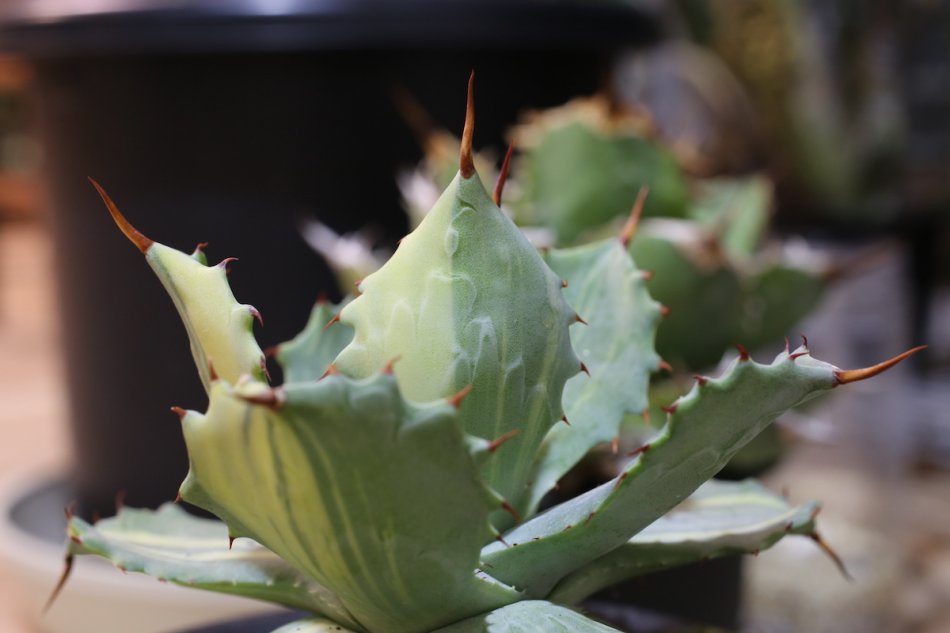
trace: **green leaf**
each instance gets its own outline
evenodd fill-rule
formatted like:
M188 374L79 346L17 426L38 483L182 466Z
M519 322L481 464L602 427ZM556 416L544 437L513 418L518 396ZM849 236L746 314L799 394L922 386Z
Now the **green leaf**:
M685 501L618 548L572 573L559 583L549 598L558 602L574 604L600 590L629 578L654 571L728 555L759 552L768 548L788 534L814 534L814 518L820 506L816 501L793 507L781 497L771 493L754 481L730 482L711 480L703 485Z
M524 601L500 608L490 613L480 615L438 630L432 633L619 633L618 630L592 620L571 609L544 601Z
M216 514L227 523L233 535L253 538L336 594L357 623L371 632L418 633L518 600L520 594L476 571L480 547L493 537L487 518L499 503L482 482L459 424L456 408L445 401L427 405L411 404L402 398L393 375L379 374L359 382L336 374L314 383L294 383L274 390L253 381L233 388L222 381L214 382L208 414L189 412L182 420L191 466L181 491L184 499Z
M272 633L355 633L353 630L342 628L338 623L320 618L309 618L289 623L273 631Z
M620 476L588 492L559 505L504 534L505 543L492 543L483 548L482 557L496 578L522 590L530 597L546 597L561 578L616 548L677 505L724 466L732 456L784 411L837 385L835 367L807 356L807 350L798 350L806 355L793 358L782 352L770 366L738 359L723 377L698 383L677 402L664 427L649 444L649 449L637 456Z
M765 174L741 178L718 178L699 181L696 185L696 195L688 214L718 235L721 247L733 262L746 262L757 250L767 229L773 201L773 190L771 181Z
M286 383L312 381L321 378L326 372L329 366L343 348L352 340L353 330L347 325L333 321L339 314L346 301L336 305L321 301L314 306L305 328L293 339L278 346L276 355L276 359L283 369Z
M545 438L532 484L532 509L560 478L595 446L618 437L621 420L627 413L640 413L648 407L647 393L651 373L657 369L660 359L652 347L661 307L647 293L643 273L638 270L620 240L612 238L594 244L547 252L546 259L553 271L569 283L563 292L568 301L588 323L571 329L571 338L574 349L591 374L574 376L566 383L563 398L566 416L570 424L555 425Z
M517 130L517 145L524 154L514 177L524 189L525 224L541 224L555 229L560 243L571 243L586 231L599 227L618 217L628 214L641 187L647 186L651 189L644 208L645 215L682 216L685 212L688 192L682 173L673 156L653 140L645 137L637 128L637 124L615 119L606 103L596 100L577 101L547 112Z
M210 389L210 365L221 378L233 383L243 375L249 374L260 380L264 379L264 356L253 335L254 307L238 304L233 295L227 281L226 261L214 266L207 266L200 250L190 256L156 242L145 253L145 258L171 297L187 331L195 363L206 391Z
M738 339L751 349L782 339L800 321L817 306L823 295L826 283L822 276L807 270L779 262L772 262L743 281L741 312Z
M173 504L165 504L156 511L125 508L115 517L99 521L94 526L76 517L71 518L68 529L70 537L69 552L73 554L94 554L108 559L125 571L145 573L159 579L182 585L272 602L325 615L348 626L356 626L336 596L286 563L273 553L248 539L237 539L229 549L228 528L219 521L195 517Z
M676 366L685 363L693 370L698 371L717 364L726 349L736 342L736 329L739 318L741 289L738 275L715 245L715 238L703 235L694 223L668 220L643 222L631 246L632 255L640 268L656 273L646 284L651 296L671 310L661 323L656 333L656 348L660 355Z
M488 484L523 513L528 501L528 483L537 450L549 428L562 417L561 396L565 381L579 372L580 362L571 348L569 328L577 316L561 294L561 281L545 264L533 246L491 200L475 173L469 179L459 175L416 230L404 238L389 263L361 283L361 294L342 310L341 319L355 328L354 339L334 363L343 374L366 378L395 359L394 372L406 397L419 403L447 397L471 385L472 389L458 417L466 433L490 441L516 429L520 434L502 446L481 471ZM511 518L502 511L494 519L498 525Z

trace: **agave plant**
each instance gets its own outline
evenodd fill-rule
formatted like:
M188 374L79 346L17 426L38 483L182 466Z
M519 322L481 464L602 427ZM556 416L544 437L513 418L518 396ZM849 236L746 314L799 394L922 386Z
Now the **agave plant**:
M499 209L504 175L492 196L483 188L472 161L473 112L471 86L458 174L426 218L382 268L359 283L359 296L343 306L318 303L304 332L275 351L286 381L272 387L252 327L258 311L235 301L226 279L226 261L210 267L201 248L189 255L150 240L132 227L101 188L100 193L118 225L140 250L170 294L187 329L197 369L210 399L206 412L178 410L191 463L179 497L214 514L221 520L195 518L171 502L155 511L128 509L93 525L75 516L69 520L69 562L77 554L100 554L127 571L141 571L168 582L275 602L314 614L279 631L374 633L614 632L572 608L591 593L623 579L681 563L764 549L790 533L820 540L815 525L817 502L794 506L753 482L729 483L709 481L734 454L785 410L818 394L883 371L915 350L868 369L845 371L813 358L806 347L784 351L769 364L759 364L743 352L720 377L702 377L672 407L653 440L633 452L619 477L538 514L539 501L589 449L616 436L622 416L645 409L648 378L662 364L652 345L661 312L628 252L634 221L617 238L540 254Z

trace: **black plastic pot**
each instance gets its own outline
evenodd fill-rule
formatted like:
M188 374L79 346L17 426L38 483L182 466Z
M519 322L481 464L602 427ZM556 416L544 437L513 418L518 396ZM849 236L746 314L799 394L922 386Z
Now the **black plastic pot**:
M260 308L267 326L258 336L267 345L289 338L303 325L312 303L322 293L339 296L325 264L304 245L296 230L302 216L315 216L340 231L376 223L384 239L394 241L406 230L393 175L419 158L417 143L392 106L393 89L406 88L447 128L461 129L468 70L478 71L476 143L501 145L503 131L527 106L546 107L596 89L616 49L655 40L658 27L646 13L620 2L471 1L285 2L279 12L264 13L263 3L184 2L169 10L156 1L114 0L109 13L52 15L28 0L5 3L0 20L0 47L28 58L35 70L34 99L51 199L76 464L74 483L80 514L109 513L118 490L135 506L153 506L173 498L188 465L171 405L201 409L206 401L191 365L186 338L169 301L137 253L113 228L86 176L100 180L137 228L152 238L185 249L210 239L209 257L239 256L230 278L237 298Z

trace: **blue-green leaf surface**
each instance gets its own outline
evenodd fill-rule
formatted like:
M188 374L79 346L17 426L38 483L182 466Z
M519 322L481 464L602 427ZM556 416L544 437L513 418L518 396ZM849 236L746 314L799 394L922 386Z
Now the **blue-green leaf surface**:
M248 382L232 388L221 380L213 384L208 414L189 412L182 421L191 467L181 491L184 499L216 514L227 523L233 535L252 537L336 594L358 624L372 633L419 633L518 600L520 594L476 571L480 547L494 537L487 518L499 503L482 482L468 444L459 427L457 409L444 401L426 405L411 404L402 398L393 375L381 374L357 381L335 374L313 383L293 383L273 391L262 383Z
M316 381L325 374L329 366L343 348L352 340L354 330L345 324L334 322L345 302L337 305L321 301L314 306L305 328L293 339L277 346L276 359L284 371L284 378L286 383Z
M70 537L69 552L75 554L94 554L104 557L126 571L145 573L154 577L181 585L268 601L325 615L349 626L355 625L337 597L271 552L249 539L237 539L229 549L228 528L220 521L195 517L174 504L165 504L156 511L125 508L116 516L91 525L76 516L72 518L68 528Z
M522 601L438 630L432 633L620 633L616 629L594 621L571 609L544 601Z
M612 238L594 244L548 252L545 258L552 270L568 283L564 291L566 298L587 323L571 329L571 339L574 349L591 375L579 374L570 379L565 386L563 399L566 416L570 424L555 425L544 440L532 485L532 509L559 479L595 446L616 439L624 414L643 412L648 406L647 392L651 373L657 369L660 359L653 347L653 339L660 316L660 306L647 292L643 273L639 271L620 240Z
M559 583L550 596L552 601L574 604L598 591L634 576L722 556L763 551L788 534L814 534L814 519L820 506L815 501L793 507L783 498L768 491L755 481L731 482L712 480L702 486L685 501L616 549L572 573Z
M475 174L466 179L460 173L415 231L404 238L391 260L359 285L362 294L344 308L340 318L355 329L354 338L334 363L343 374L359 377L370 376L395 358L395 374L406 397L418 402L447 397L470 385L472 389L459 416L465 432L490 441L516 429L520 434L506 443L481 470L487 483L523 513L530 498L528 484L539 445L550 427L563 416L561 398L564 382L579 371L580 362L571 348L569 329L577 317L562 295L561 281L547 266L532 245L492 201ZM497 524L512 520L506 512L493 517Z
M675 409L658 435L650 443L650 448L633 459L621 476L523 523L503 535L507 545L499 542L486 545L481 556L495 577L526 592L530 597L546 597L557 583L569 573L614 550L685 499L720 470L737 451L786 410L836 386L835 367L806 355L793 358L783 352L768 366L749 360L736 360L723 377L704 381L675 403Z

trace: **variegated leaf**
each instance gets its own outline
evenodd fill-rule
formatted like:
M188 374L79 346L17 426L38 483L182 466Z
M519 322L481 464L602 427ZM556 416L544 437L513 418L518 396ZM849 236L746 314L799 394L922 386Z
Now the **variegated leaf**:
M402 398L393 375L379 374L359 382L336 374L314 383L293 383L274 391L260 383L245 383L233 388L222 381L214 382L208 414L188 412L182 424L192 466L181 490L184 499L216 514L228 524L232 534L255 539L335 593L356 622L371 632L419 633L520 599L518 592L476 571L480 547L493 537L487 519L499 503L482 482L452 404L443 402L426 405L411 404Z
M77 517L72 517L68 528L70 539L69 554L94 554L106 558L125 571L145 573L161 580L187 586L263 600L322 614L348 626L357 626L335 595L291 566L273 553L248 539L239 539L230 546L227 527L220 521L195 517L174 504L165 504L156 511L125 508L116 516L91 525Z
M221 377L232 383L242 376L248 374L260 380L265 380L264 356L253 335L253 323L258 313L252 306L238 304L233 295L227 281L227 259L214 266L209 266L200 245L191 256L146 238L129 223L103 189L93 181L116 223L122 231L139 249L171 297L186 329L195 363L206 392L210 389L210 366Z
M490 441L514 430L520 434L505 444L481 470L488 484L522 512L528 504L528 482L538 448L549 428L562 417L561 396L565 380L579 372L580 363L571 348L569 328L577 316L562 296L560 279L547 267L532 245L492 201L475 172L469 178L459 174L418 228L403 239L392 260L360 284L361 295L343 309L341 319L355 329L354 339L334 363L343 374L359 377L370 376L395 358L395 374L406 397L418 402L444 398L470 385L472 389L459 416L465 432ZM505 512L494 517L498 524L511 519Z
M522 601L438 630L432 633L620 633L616 629L594 621L571 609L545 601Z
M685 501L636 535L620 547L570 574L559 583L550 596L552 601L574 604L600 590L632 577L650 572L728 555L759 552L768 548L788 534L814 534L814 519L820 507L815 501L793 507L783 498L768 491L755 481L733 482L711 480L703 485Z
M737 451L786 410L838 385L835 366L810 358L804 349L796 359L783 352L770 366L739 358L722 378L699 381L689 393L676 402L663 429L617 478L559 505L505 533L505 541L486 545L481 556L497 579L522 589L531 597L546 597L557 583L569 573L610 552L668 512L719 471Z

